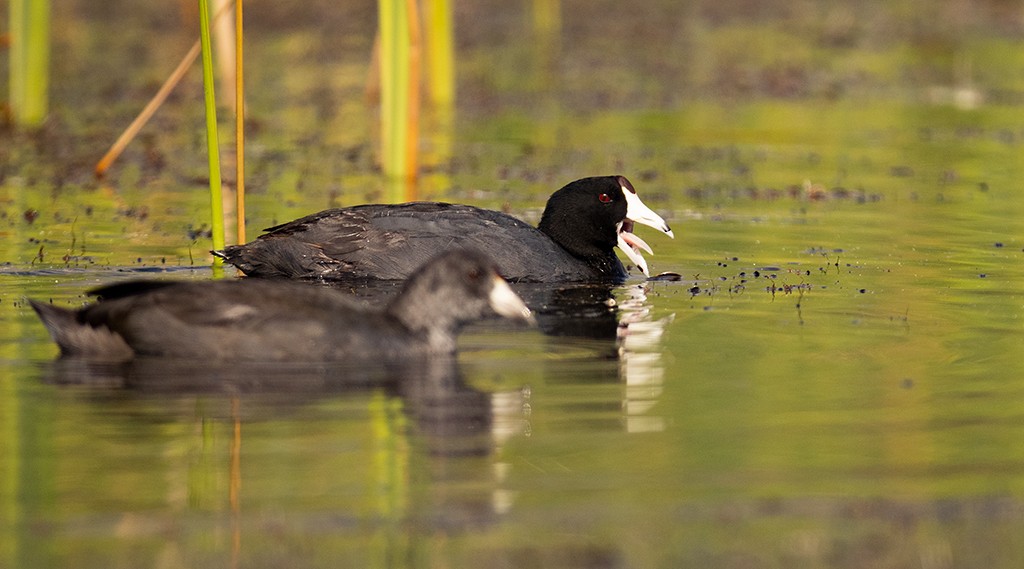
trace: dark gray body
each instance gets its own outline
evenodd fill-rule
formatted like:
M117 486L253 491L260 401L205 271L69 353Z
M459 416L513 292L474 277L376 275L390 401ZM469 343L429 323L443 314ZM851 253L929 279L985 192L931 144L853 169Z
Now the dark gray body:
M30 301L64 355L119 361L139 356L158 356L245 361L332 361L368 358L377 361L408 356L454 353L457 333L464 324L495 313L492 293L498 286L508 289L495 272L495 264L482 254L458 249L439 256L417 271L383 310L369 308L336 289L294 282L251 279L203 282L134 281L108 286L92 292L102 299L76 311L35 301ZM508 290L525 312L518 316L529 317L525 306Z

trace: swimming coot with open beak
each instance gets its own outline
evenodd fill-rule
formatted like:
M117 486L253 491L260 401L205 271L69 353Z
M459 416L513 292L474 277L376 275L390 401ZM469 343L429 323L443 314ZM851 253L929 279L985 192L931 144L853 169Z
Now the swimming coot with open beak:
M665 221L641 201L631 183L623 176L588 177L570 183L550 196L537 228L501 212L463 205L434 202L363 205L327 210L267 229L267 233L246 245L230 246L215 253L249 276L323 279L328 280L403 279L434 253L452 246L476 248L494 258L503 277L513 282L623 282L629 275L613 250L617 247L647 276L648 268L640 251L652 252L649 246L632 232L635 224L645 224L673 237L673 233Z
M529 309L496 272L496 265L484 253L457 249L441 255L417 270L383 311L370 309L337 290L290 282L250 279L194 282L130 281L93 290L100 300L76 311L36 301L30 301L65 356L79 356L93 359L123 361L138 356L161 356L229 361L328 361L390 358L455 352L457 333L463 325L493 313L510 318L533 321Z

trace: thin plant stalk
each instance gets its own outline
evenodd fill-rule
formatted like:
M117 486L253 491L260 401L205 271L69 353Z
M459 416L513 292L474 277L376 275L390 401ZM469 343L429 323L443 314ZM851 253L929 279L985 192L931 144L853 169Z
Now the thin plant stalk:
M408 94L406 103L408 107L404 138L405 167L404 178L413 180L418 167L418 139L420 114L419 109L421 79L422 39L422 33L417 4L417 0L406 0L406 10L409 30L408 39L409 44L408 61L408 73L409 77L407 86Z
M237 43L234 26L236 18L214 18L211 22L211 40L214 44L215 65L222 106L233 112L237 97L234 92L236 83L235 73L236 67L236 60L235 51ZM213 14L219 14L226 11L234 3L230 0L212 0Z
M378 28L374 38L367 77L366 86L364 94L367 103L379 105L381 102L381 86L380 53L381 45L380 29Z
M181 80L199 55L201 50L201 41L197 39L182 60L153 97L119 137L97 164L94 171L97 177L102 177L113 163L158 109ZM215 19L220 18L224 13L223 8L215 15Z
M230 448L229 485L229 502L232 513L232 545L231 568L238 568L241 549L240 501L241 489L241 462L240 458L241 452L242 438L240 412L240 402L237 396L231 398L231 412L233 424L233 436Z
M16 124L31 127L36 127L42 124L48 112L49 63L50 57L49 33L50 23L50 2L46 0L10 0L9 13L11 30L9 99L13 118Z
M219 250L225 247L225 238L218 133L213 66L211 49L209 0L199 0L200 34L203 70L204 99L206 114L211 210L211 223L213 248ZM220 258L214 258L215 265L220 263Z
M379 0L380 46L379 54L381 93L381 155L384 174L389 177L404 177L408 176L407 163L407 123L408 119L410 70L409 61L409 5L407 0Z
M184 76L199 55L201 48L200 41L197 40L179 64L163 84L158 91L131 123L123 132L97 164L95 168L96 177L102 177L113 163L163 103Z
M397 118L394 114L395 85L397 81L395 60L399 50L397 43L398 31L398 18L396 4L404 4L404 0L378 0L379 15L378 46L377 50L380 88L381 164L384 174L390 177L397 166L393 150L395 134L393 124Z
M243 70L244 66L243 49L243 0L236 0L235 5L236 64L235 75L236 159L236 231L237 243L241 244L246 242L245 211L244 155L244 125L245 115Z
M451 0L427 0L424 9L424 19L426 23L426 55L428 78L428 88L431 102L438 107L450 106L455 101L454 44L454 27Z
M560 0L533 0L532 6L533 20L533 24L535 29L543 33L556 33L561 27L561 4Z

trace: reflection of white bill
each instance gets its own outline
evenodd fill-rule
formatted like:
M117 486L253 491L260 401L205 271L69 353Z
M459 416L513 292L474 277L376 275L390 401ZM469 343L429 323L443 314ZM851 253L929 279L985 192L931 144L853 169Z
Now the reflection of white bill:
M530 396L529 387L516 390L491 393L491 407L492 413L491 436L494 443L494 456L499 457L502 446L513 437L521 435L529 436L530 432L529 416L531 411L529 400ZM515 493L503 486L511 468L511 464L496 458L492 466L495 486L491 493L492 511L497 514L507 513L512 507Z
M664 417L649 414L663 392L664 374L661 348L664 331L674 319L674 313L654 321L650 318L650 309L646 305L646 288L642 285L626 288L627 298L619 302L619 306L622 311L618 332L620 371L624 384L623 407L627 432L657 432L665 429Z
M491 428L492 437L496 449L500 449L502 445L515 435L529 435L529 417L531 409L529 402L530 392L528 388L491 393L491 405L493 421Z

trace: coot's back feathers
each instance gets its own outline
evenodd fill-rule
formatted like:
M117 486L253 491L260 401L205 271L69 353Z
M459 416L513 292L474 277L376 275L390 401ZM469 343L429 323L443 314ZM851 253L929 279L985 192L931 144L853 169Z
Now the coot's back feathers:
M455 246L479 249L494 257L504 278L514 281L558 282L577 281L623 281L628 275L613 251L617 244L646 274L646 266L635 247L649 248L631 233L631 214L637 222L651 225L671 236L671 231L661 218L641 203L629 181L620 175L576 180L554 193L549 200L538 229L504 213L465 205L431 202L363 205L327 210L267 229L266 234L245 245L227 247L217 254L249 276L324 279L329 280L404 279L422 262L440 250Z
M496 273L494 263L481 253L459 250L443 254L414 273L401 292L383 311L374 311L336 290L287 282L249 279L227 281L159 283L146 281L118 284L95 290L102 300L75 311L30 301L64 355L121 361L136 356L161 356L254 361L337 360L398 357L455 351L455 336L464 324L494 312L506 317L530 319L529 310Z
M501 274L513 274L520 280L542 280L544 276L559 269L558 260L573 261L567 254L548 239L538 240L535 229L524 222L503 213L470 206L431 202L415 202L395 205L374 204L327 210L272 228L257 240L245 246L232 246L225 249L222 256L250 276L296 278L401 280L438 252L455 246L482 250L493 247L495 243L510 244L499 257ZM530 240L540 257L548 260L547 265L533 266L537 253L524 255L521 248L510 245Z

